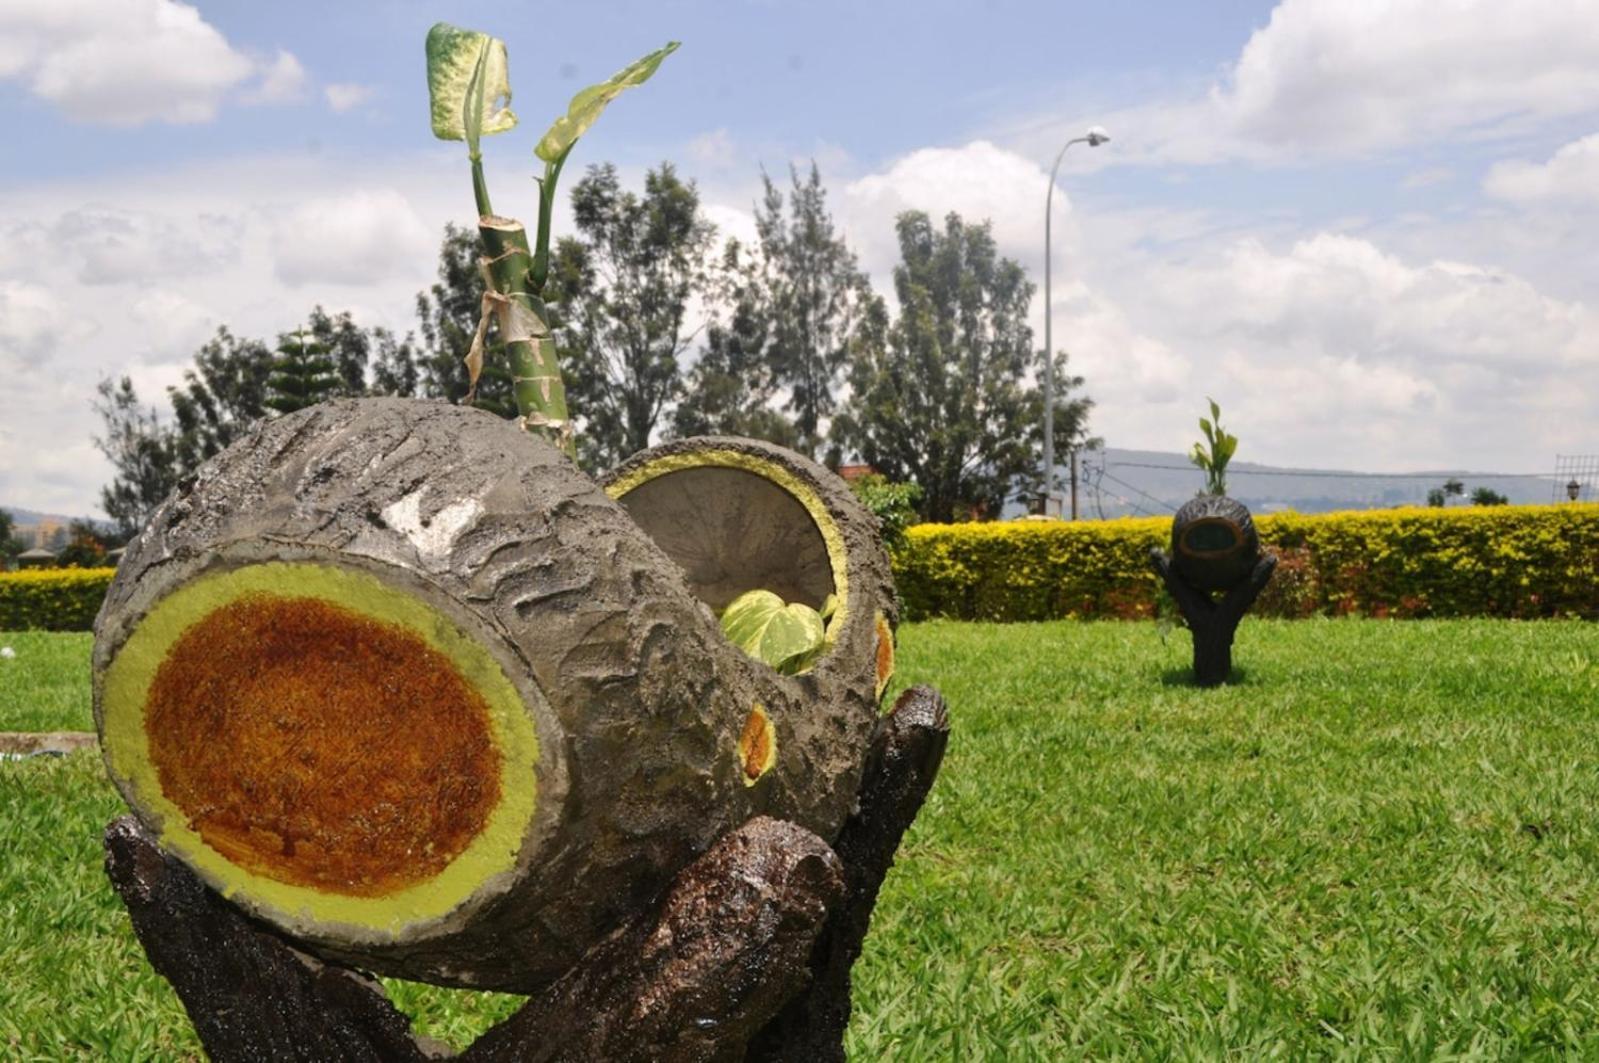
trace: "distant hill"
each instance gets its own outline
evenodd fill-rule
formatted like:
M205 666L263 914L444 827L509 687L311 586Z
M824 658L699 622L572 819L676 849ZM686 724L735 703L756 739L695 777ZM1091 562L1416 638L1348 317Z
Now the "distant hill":
M1506 496L1511 503L1548 503L1554 500L1554 476L1508 476L1464 470L1443 470L1398 474L1376 474L1345 470L1295 469L1235 460L1227 469L1229 494L1260 514L1289 509L1306 513L1425 504L1427 492L1452 478L1462 481L1467 495L1482 486ZM1079 466L1079 513L1086 518L1170 513L1203 487L1203 474L1180 453L1111 448L1084 455ZM1069 471L1063 466L1059 483L1069 513ZM1469 498L1451 500L1452 505L1469 504Z
M0 504L0 509L6 510L13 516L15 524L19 526L33 526L46 521L55 522L65 525L76 519L89 520L93 518L78 518L64 515L44 513L7 505Z

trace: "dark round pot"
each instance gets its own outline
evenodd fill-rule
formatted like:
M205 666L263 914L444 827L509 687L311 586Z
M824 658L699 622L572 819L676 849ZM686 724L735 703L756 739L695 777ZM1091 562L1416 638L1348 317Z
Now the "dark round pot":
M1175 515L1172 528L1171 551L1177 571L1189 585L1204 591L1227 591L1247 579L1260 555L1258 535L1247 507L1226 496L1200 495L1182 506Z

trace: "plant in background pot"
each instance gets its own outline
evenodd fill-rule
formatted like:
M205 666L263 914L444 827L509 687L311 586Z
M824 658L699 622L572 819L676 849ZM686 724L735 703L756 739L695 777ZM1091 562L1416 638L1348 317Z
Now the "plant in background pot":
M1177 604L1194 638L1194 673L1199 685L1212 686L1225 682L1231 671L1231 647L1237 624L1271 576L1277 558L1261 553L1258 535L1248 508L1226 495L1226 469L1237 448L1239 440L1221 427L1219 404L1207 398L1211 417L1198 420L1205 439L1195 444L1189 459L1205 473L1205 489L1179 508L1173 519L1170 554L1154 549L1151 561Z

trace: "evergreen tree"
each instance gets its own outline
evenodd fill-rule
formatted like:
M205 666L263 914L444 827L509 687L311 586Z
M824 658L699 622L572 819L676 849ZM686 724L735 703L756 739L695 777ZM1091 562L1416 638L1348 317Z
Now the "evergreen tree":
M294 332L280 335L277 353L267 385L266 407L281 413L290 413L316 404L336 394L340 382L327 346L302 327Z
M672 433L675 437L716 434L751 436L794 448L800 442L793 422L772 405L779 386L777 373L767 354L771 329L771 309L763 288L758 256L750 256L736 239L728 240L715 273L708 305L714 309L706 328L706 342L687 379L682 400L673 414Z
M14 534L15 522L13 516L9 510L0 509L0 571L6 570L13 564L16 556L25 551L26 547L22 540Z
M787 408L792 412L801 450L814 456L822 444L823 422L835 412L837 384L848 359L849 339L875 299L854 255L834 229L818 169L813 162L805 180L791 168L791 188L787 202L768 176L763 174L764 196L756 217L770 332L767 355L779 385L789 390Z
M1507 496L1483 485L1473 490L1471 494L1471 500L1474 505L1484 506L1507 505L1509 500Z
M922 490L918 510L923 519L939 521L997 515L1005 501L1037 483L1036 442L1041 434L1042 397L1027 381L1041 368L1041 355L1033 346L1027 315L1034 289L1019 264L998 255L988 223L970 225L951 212L940 232L923 212L901 214L896 223L902 261L893 275L901 316L891 324L880 300L871 301L854 339L850 369L851 399L834 423L835 437L890 480L915 482ZM1062 356L1055 416L1060 439L1081 437L1090 403L1069 393L1083 382L1066 374Z
M423 384L422 370L412 336L408 333L403 340L397 340L390 330L376 326L370 332L372 351L370 392L375 395L388 395L400 397L416 397L422 394Z
M185 371L182 383L167 390L176 428L170 442L171 458L176 464L175 476L186 475L234 441L266 413L267 382L272 373L273 353L259 340L236 338L226 327L219 327L216 335L195 353L193 367Z
M325 397L358 397L368 393L367 378L372 349L380 330L365 330L358 326L347 310L334 317L329 315L320 304L313 308L305 329L325 350L333 382Z
M703 216L696 186L682 181L668 162L647 173L642 196L622 189L614 165L592 166L571 191L577 236L562 239L556 247L547 293L561 362L567 374L569 403L578 424L578 456L589 468L607 467L650 445L661 418L683 391L682 357L694 339L686 324L689 301L705 284L705 259L715 230Z
M117 381L103 378L97 388L98 399L92 404L104 423L104 433L93 440L115 469L114 481L101 489L101 505L120 533L130 537L140 531L162 501L169 495L181 476L175 431L162 423L156 409L142 405L128 376Z

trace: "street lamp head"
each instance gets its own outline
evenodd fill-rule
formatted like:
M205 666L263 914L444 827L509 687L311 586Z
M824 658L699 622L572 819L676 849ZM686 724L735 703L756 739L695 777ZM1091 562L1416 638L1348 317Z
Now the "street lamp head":
M1103 127L1095 125L1089 128L1084 138L1090 147L1096 147L1109 141L1110 137L1107 131Z

